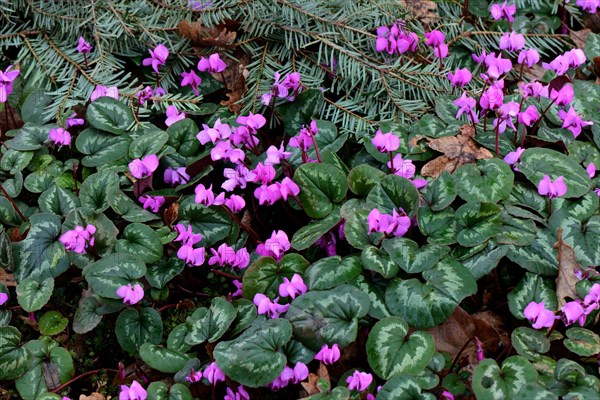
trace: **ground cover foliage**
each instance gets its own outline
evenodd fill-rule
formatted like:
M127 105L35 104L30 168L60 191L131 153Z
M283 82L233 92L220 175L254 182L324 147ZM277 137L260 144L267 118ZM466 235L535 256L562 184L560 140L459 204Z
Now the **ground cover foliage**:
M600 220L599 206L600 126L600 30L597 1L434 2L257 0L56 2L17 0L0 4L0 157L0 397L27 399L214 399L237 400L291 398L332 399L592 399L599 398Z

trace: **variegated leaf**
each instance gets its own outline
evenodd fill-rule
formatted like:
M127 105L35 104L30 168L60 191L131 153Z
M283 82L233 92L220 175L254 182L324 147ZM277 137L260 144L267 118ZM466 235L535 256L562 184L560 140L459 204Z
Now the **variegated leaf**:
M152 368L165 373L175 373L181 369L191 357L191 356L178 351L166 348L150 343L145 343L140 347L139 354L143 361Z
M4 326L0 328L0 380L14 380L29 370L31 364L33 359L31 352L24 347L20 347L21 335L18 329L12 326Z
M212 300L209 309L202 308L204 311L200 317L188 322L188 333L185 339L186 343L191 346L200 344L208 340L209 343L213 343L219 339L229 328L237 314L236 308L229 302L223 298L217 297Z
M163 245L157 233L150 227L146 225L138 223L133 223L126 227L122 235L123 239L118 240L115 246L115 251L120 253L131 254L147 263L152 263L160 260L163 254Z
M157 345L161 342L163 329L163 324L160 314L153 308L146 307L141 309L129 308L122 311L117 319L115 327L115 332L117 340L123 349L132 354L136 354L144 343L149 343Z
M346 177L343 172L333 165L318 163L307 163L301 165L296 171L294 175L294 180L300 188L299 198L307 215L313 218L323 218L329 215L333 209L333 203L339 203L345 198L348 187L347 188Z
M115 299L121 298L116 293L117 289L122 286L132 283L138 279L142 278L146 272L146 267L144 263L134 255L121 253L113 253L101 259L86 266L83 271L83 275L94 292L100 296Z
M295 273L302 275L309 263L305 258L298 254L291 253L284 256L279 263L271 257L262 257L252 263L245 273L243 279L243 294L246 299L252 300L257 293L262 293L271 298L277 297L279 285L283 282L284 277L291 279Z
M39 310L48 303L52 295L54 288L54 279L50 277L40 281L33 278L28 278L18 283L16 291L17 293L17 299L24 311L31 312Z
M501 369L494 359L485 359L478 364L473 374L473 379L472 388L478 400L500 400L517 398L514 396L529 382L534 382L537 378L537 372L531 363L523 357L519 356L513 356L506 359L503 363Z
M135 122L133 114L130 108L123 103L108 96L103 96L92 102L87 108L86 117L87 122L92 126L100 130L110 132L116 135L120 135L131 128Z
M412 182L405 178L395 175L387 175L370 191L367 197L367 206L371 208L376 208L381 212L391 214L394 210L398 211L401 209L407 214L412 217L416 214L419 204L419 194Z
M348 282L357 277L362 271L361 260L356 256L350 256L343 258L339 256L332 256L320 259L311 265L304 273L305 280L310 290L322 290L332 288Z

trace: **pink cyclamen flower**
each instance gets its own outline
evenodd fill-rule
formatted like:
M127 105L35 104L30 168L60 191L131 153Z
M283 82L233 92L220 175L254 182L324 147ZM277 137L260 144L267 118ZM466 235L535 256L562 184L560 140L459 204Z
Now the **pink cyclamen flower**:
M236 291L231 293L231 296L234 297L241 297L243 294L243 286L242 282L236 279L232 282L236 288Z
M245 154L243 150L233 147L230 140L222 140L217 143L211 150L210 154L213 161L217 161L223 159L228 160L233 163L237 163L245 159Z
M309 372L308 367L303 363L299 362L294 366L293 373L293 379L292 379L294 383L298 383L307 379Z
M184 111L180 113L174 105L169 105L166 110L166 114L167 118L166 117L165 124L168 126L170 126L176 122L182 120L186 118L186 115Z
M286 277L283 278L283 282L279 286L279 293L281 297L290 297L294 300L296 296L304 294L308 290L302 278L299 274L294 274L291 280Z
M70 146L71 142L71 134L66 130L60 127L56 128L50 130L49 134L49 138L55 145L62 146Z
M401 154L396 154L393 159L393 170L392 172L396 175L409 179L413 178L416 172L416 167L411 160L404 160ZM391 170L392 166L392 162L388 160L387 165Z
M517 119L519 123L527 126L530 127L539 119L539 115L537 109L534 105L530 105L526 110L517 114Z
M255 174L242 164L237 164L235 169L229 168L225 168L223 174L226 179L220 187L229 192L234 190L238 186L243 189L246 188L246 184L249 182L253 182L255 178Z
M562 176L558 177L554 182L548 175L544 175L542 179L538 184L538 193L543 196L546 196L550 198L554 198L563 196L567 191L567 187L564 181L564 177Z
M220 140L229 138L231 135L231 129L229 125L222 123L219 117L215 122L215 123L212 129L207 125L203 123L203 128L196 136L202 145L204 145L209 142L216 143Z
M524 36L513 31L509 33L507 32L502 35L500 39L499 49L504 50L512 51L513 52L519 50L523 48L525 44L525 40Z
M84 119L80 118L76 118L77 113L72 113L66 120L65 125L67 129L73 126L75 126L84 125L85 123Z
M294 373L293 369L287 366L286 365L278 377L269 385L272 390L276 391L285 387L286 387L293 378Z
M182 78L183 78L181 82L181 87L190 86L197 97L199 95L198 86L201 84L202 80L195 72L196 71L191 70L190 72L185 72L185 71L181 73Z
M584 297L584 305L588 306L593 306L594 308L598 308L600 300L600 284L596 283L594 283L590 289L589 293Z
M563 313L565 325L568 326L572 324L577 321L580 326L584 326L587 316L584 312L584 308L582 306L579 301L570 301L563 306L561 310Z
M512 101L507 103L500 106L497 112L498 118L494 119L493 125L498 127L498 132L503 133L506 129L507 126L511 127L513 130L517 130L513 122L513 118L517 117L520 107L519 103L513 102Z
M534 65L538 63L540 60L540 56L537 50L533 49L526 49L528 50L523 50L519 53L518 60L518 64L525 64L530 68Z
M502 88L495 86L491 86L481 95L479 103L483 110L493 110L497 109L503 105L504 96Z
M490 9L491 14L493 19L496 20L504 19L511 23L514 22L514 16L516 12L516 5L512 4L508 5L506 0L501 4L493 4Z
M145 209L149 209L153 212L158 212L161 206L165 204L165 197L163 196L155 196L143 195L145 196L141 196L138 200L143 204L143 208Z
M596 174L596 168L594 163L590 162L586 168L586 171L591 180L593 178Z
M7 101L8 97L13 91L13 82L21 72L18 70L12 70L11 72L12 64L4 71L0 71L0 103L4 103Z
M226 62L222 61L218 53L214 53L207 58L203 57L200 60L197 66L199 71L203 72L218 73L223 72L226 68Z
M339 348L338 343L331 345L331 348L326 344L322 346L322 347L319 351L314 357L315 360L319 360L323 362L323 363L327 365L331 365L339 360L341 354Z
M242 210L243 210L246 204L245 200L240 196L233 194L230 198L225 200L225 204L234 214L238 213Z
M202 371L194 371L193 368L187 377L186 375L186 380L191 383L199 382L202 378L203 374L202 375Z
M504 59L501 54L496 55L495 53L491 53L485 57L485 63L487 67L487 73L490 77L494 79L498 79L502 75L509 72L512 68L512 63L510 59Z
M526 307L523 312L524 317L531 322L534 329L551 328L554 324L555 320L555 316L554 312L546 309L544 302L537 303L532 300Z
M127 385L121 385L121 391L119 395L119 400L146 400L147 396L147 392L138 382L134 380L129 388Z
M5 304L8 301L9 297L7 293L1 292L0 295L0 306Z
M117 289L116 294L123 299L123 303L133 305L138 303L144 296L144 292L143 287L139 283L135 283L133 288L131 284L123 285Z
M154 94L154 90L150 86L146 86L145 88L139 91L136 95L139 104L142 105L147 101L151 99Z
M291 246L287 234L282 230L277 231L273 231L271 237L265 241L264 245L262 243L258 245L256 251L259 255L266 256L270 256L274 258L278 261L280 261L284 253L291 248Z
M267 314L271 318L279 318L280 314L285 313L288 309L290 304L284 305L278 304L279 297L272 302L268 297L261 293L257 293L253 298L253 302L257 307L257 313L260 315Z
M169 51L167 47L162 44L158 44L154 50L149 50L151 57L145 59L141 62L145 66L151 65L154 70L158 75L158 67L164 65L169 55Z
M542 94L544 89L544 85L542 83L535 81L527 83L523 82L518 83L521 90L524 98L532 97L538 99L540 98Z
M85 40L84 38L80 36L78 40L77 51L81 53L87 54L91 52L92 47L90 43L86 41Z
M285 177L278 186L281 196L283 200L287 200L289 196L295 197L300 193L300 189L298 185L289 177Z
M101 85L97 85L91 94L90 97L90 102L92 102L101 97L109 97L113 98L116 100L120 99L119 98L119 93L118 88L114 86L112 87L106 87Z
M458 119L463 114L465 114L468 120L475 123L480 122L475 112L476 104L476 100L473 98L468 96L466 92L463 92L462 96L453 102L459 109L455 118Z
M204 264L206 255L206 251L204 247L199 248L195 249L190 244L185 244L177 251L177 257L182 260L188 265L197 266Z
M293 153L289 152L286 152L282 142L279 148L272 145L266 150L267 157L264 162L265 165L276 165L280 164L282 159L289 159Z
M274 178L276 174L275 168L271 165L264 165L263 163L259 162L254 170L252 170L254 177L254 182L264 185L271 183Z
M379 210L375 208L369 214L367 218L368 226L368 234L374 231L386 233L386 235L403 236L408 230L410 228L411 222L409 217L403 214L399 214L395 209L392 215L386 214L382 214Z
M259 200L259 205L267 204L272 205L282 197L281 183L276 183L269 185L262 185L256 188L254 192L254 196Z
M346 379L346 383L348 383L348 389L353 390L362 391L366 390L373 381L373 377L371 374L355 370L353 374Z
M201 233L195 234L193 232L192 225L186 226L178 222L174 227L175 232L179 235L173 240L178 242L182 242L182 244L192 246L201 241L203 237Z
M572 106L571 106L568 112L566 112L563 110L559 110L558 115L563 121L562 128L566 128L572 132L575 138L577 138L581 132L583 127L593 125L593 121L584 121L578 114Z
M186 171L186 167L182 166L175 169L171 167L167 167L167 168L164 172L163 178L165 183L169 184L172 186L176 186L180 184L185 184L189 182L190 178Z
M549 95L550 99L554 101L556 105L560 106L564 106L568 104L573 100L574 96L574 90L571 84L566 84L558 91L554 89L555 88L550 89L550 93ZM544 95L547 90L547 86L542 93Z
M248 116L239 116L236 120L237 124L245 125L251 132L255 133L262 127L266 124L266 119L263 115L259 114L253 114L251 111Z
M448 54L448 46L444 43L445 39L445 34L438 30L434 30L430 32L425 32L426 44L434 48L434 53L436 57L441 58L445 58Z
M600 1L598 0L576 0L576 5L580 7L585 11L586 11L591 14L594 14L598 12L598 8L600 8Z
M209 259L208 264L211 265L219 264L220 267L224 265L233 263L235 259L235 250L231 247L224 243L219 246L217 250L212 248L210 249L213 256Z
M443 391L441 395L443 396L442 399L443 400L455 400L455 399L454 395L450 392L446 390L444 391Z
M248 393L241 384L240 386L238 386L237 392L234 392L231 388L227 387L226 390L226 394L223 400L250 400L250 397Z
M462 87L466 85L472 80L472 75L468 68L459 69L457 68L454 73L449 72L447 76L453 86L458 87Z
M225 375L215 362L213 362L207 366L203 373L204 377L213 385L214 385L219 382L224 382L225 380Z
M225 193L221 193L215 197L212 188L212 183L207 189L203 184L199 184L195 189L196 196L195 197L195 202L199 204L203 204L204 206L221 205L225 203Z
M385 133L385 134L378 130L375 135L375 136L372 140L372 144L382 153L390 152L395 151L399 148L400 144L399 138L391 132Z
M74 229L66 231L58 240L65 246L66 250L75 252L81 254L85 254L88 247L94 246L94 235L96 231L96 226L89 224L84 228L78 225Z
M542 64L542 68L553 71L559 76L566 74L571 66L571 62L577 61L577 58L574 59L572 55L568 55L562 54L564 55L559 55L555 58L549 63L543 62Z
M513 167L514 171L518 171L517 167L516 165L520 163L520 158L522 154L525 150L524 148L519 147L514 151L510 152L505 156L503 160L508 164Z
M142 159L135 159L128 164L130 172L135 178L140 179L145 178L152 175L154 171L158 168L159 162L158 158L155 154L145 155Z

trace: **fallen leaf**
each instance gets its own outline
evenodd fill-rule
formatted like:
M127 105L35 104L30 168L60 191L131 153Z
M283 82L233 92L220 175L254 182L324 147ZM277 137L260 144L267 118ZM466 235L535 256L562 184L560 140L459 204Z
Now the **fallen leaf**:
M13 274L8 272L4 269L0 267L0 283L2 283L8 287L16 287L17 283L15 279Z
M318 374L310 373L308 377L308 382L301 382L301 384L306 393L306 396L310 396L321 393L321 391L317 385L318 381L322 378L329 382L330 382L329 374L325 365L323 362L320 362L319 368L316 373Z
M432 334L435 342L436 351L449 353L453 358L459 356L458 365L464 363L466 358L468 364L477 364L475 341L471 339L475 336L481 341L485 354L495 353L501 345L508 345L508 335L501 326L501 319L490 312L481 313L478 315L471 315L458 306L444 323L434 328L426 330ZM462 353L460 351L467 344Z
M206 26L197 21L195 22L190 22L187 20L183 20L177 25L179 35L188 38L193 46L206 47L211 47L215 46L220 47L225 47L235 40L237 33L234 31L228 31L228 27L226 25L222 24L211 27Z
M587 39L588 35L591 33L591 29L587 28L577 31L572 30L569 34L570 38L572 39L576 47L581 49L585 48L585 46Z
M45 382L49 390L53 390L57 388L61 385L61 379L59 374L58 365L52 361L44 360L42 363L42 370Z
M174 201L164 212L164 220L166 224L170 227L178 218L179 207L179 203L175 202Z
M583 268L577 263L574 250L562 240L562 228L558 228L558 240L553 247L558 249L558 275L556 279L556 291L559 309L566 304L568 298L577 300L578 296L575 285L579 280L576 274L583 274Z
M418 18L419 21L424 24L430 24L436 22L439 18L437 11L437 7L435 2L430 0L401 0L406 9L414 18Z
M90 395L91 396L80 395L79 400L105 400L105 398L102 394L95 392Z
M436 139L432 139L424 136L415 137L411 143L413 147L419 140L424 139L428 141L428 146L434 150L444 154L424 165L421 171L421 175L436 178L444 171L453 172L464 164L473 163L481 159L493 158L492 153L486 149L477 145L472 138L475 133L475 129L471 125L465 124L460 129L460 133L455 136L449 136Z
M246 67L250 62L250 57L242 51L240 50L234 53L235 59L228 57L223 57L223 59L227 65L227 69L221 74L217 75L213 74L214 78L221 82L225 81L226 93L228 100L221 102L221 105L227 106L231 112L238 114L244 105L238 102L242 99L248 88L246 84L246 79L249 73Z

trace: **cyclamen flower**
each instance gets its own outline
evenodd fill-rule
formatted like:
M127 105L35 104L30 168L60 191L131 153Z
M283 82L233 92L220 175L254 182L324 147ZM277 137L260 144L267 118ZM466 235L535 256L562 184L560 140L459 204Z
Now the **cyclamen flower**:
M584 121L577 113L573 107L570 107L569 111L559 110L558 115L563 121L562 128L566 128L572 132L576 139L579 135L583 127L593 125L593 121Z
M215 197L215 195L212 190L212 183L207 190L203 184L199 184L195 189L195 202L203 205L207 207L214 205L220 205L224 204L225 200L225 195L223 192Z
M276 171L274 167L270 165L265 165L259 161L256 168L252 171L254 175L254 183L260 183L264 185L271 183L274 178L276 174Z
M203 376L213 385L214 385L219 382L224 382L225 380L225 375L215 362L213 362L207 366L203 373Z
M81 254L85 254L88 247L94 247L94 235L96 231L96 226L89 224L84 228L78 225L74 229L66 231L58 240L65 246L66 250L75 252Z
M494 127L498 129L498 133L503 133L506 129L507 126L511 127L513 130L517 130L513 122L513 118L517 116L519 109L519 103L513 102L509 102L501 105L497 112L498 118L494 119L493 123Z
M117 289L116 294L123 299L123 303L133 305L138 303L144 296L144 292L143 288L139 283L135 283L133 289L131 284L123 285Z
M1 292L0 295L0 306L5 304L8 301L9 297L7 293Z
M267 204L272 205L282 197L281 186L278 182L270 185L262 185L258 187L254 190L254 195L259 201L259 205Z
M289 177L285 177L278 186L281 196L283 200L287 200L289 196L295 197L300 193L300 189L298 185Z
M268 297L261 293L257 293L253 298L253 302L258 308L257 312L259 315L266 314L271 318L279 318L280 314L287 312L289 305L284 305L278 304L279 297L272 302Z
M322 347L319 351L314 357L315 360L319 360L323 362L323 363L327 365L331 365L339 360L341 354L339 348L338 343L331 345L331 348L326 344L322 346Z
M411 160L404 160L400 154L396 154L393 160L393 170L392 172L396 175L401 176L407 179L413 178L416 172L416 167ZM388 160L387 165L392 170L392 162Z
M454 73L450 72L447 75L448 79L449 79L454 87L462 87L466 85L472 80L472 75L468 68L459 69L457 68Z
M222 140L217 143L211 150L210 154L213 161L217 161L222 159L226 159L233 163L236 163L245 159L245 153L240 149L232 147L230 140Z
M544 177L540 181L538 185L538 193L543 196L546 196L550 198L554 198L563 196L567 191L567 187L564 181L564 177L562 176L558 177L555 181L551 181L550 177L548 175L544 175Z
M7 101L8 97L13 91L13 82L21 72L18 70L12 70L11 72L12 64L4 71L0 71L0 103L4 103Z
M503 160L508 164L513 167L514 171L518 171L517 167L516 165L520 163L520 158L522 154L525 150L524 148L519 147L514 151L510 152L505 156Z
M229 192L234 190L238 186L243 189L246 188L246 184L249 182L253 182L255 178L255 174L242 164L237 164L235 169L229 168L225 168L223 174L227 180L220 186L225 190Z
M539 82L534 81L527 83L523 82L519 83L519 87L523 94L524 98L532 97L538 99L539 99L542 94L544 89L544 85Z
M322 249L324 249L328 257L337 255L337 247L336 249L337 240L336 236L334 232L327 232L318 239L315 243L315 245Z
M243 287L243 283L236 279L232 281L234 282L233 283L236 288L236 291L229 294L233 297L241 297L243 294L243 290L242 292Z
M153 212L158 212L161 206L164 205L165 201L165 197L163 196L153 196L143 195L145 196L141 196L138 200L143 204L143 208L145 209L149 209Z
M147 396L147 392L138 382L134 380L129 388L127 385L121 385L121 391L119 395L119 400L146 400Z
M255 133L262 127L266 124L266 119L263 115L259 114L253 114L251 111L248 116L241 116L237 117L236 121L238 124L245 125L251 132Z
M586 11L591 14L594 14L598 12L598 8L600 8L600 1L598 0L576 0L576 5L580 7L585 11Z
M201 233L194 234L192 229L192 225L186 226L180 223L179 223L174 226L174 230L179 234L173 241L181 242L185 245L192 246L201 241L203 237Z
M194 371L193 368L187 377L186 375L186 380L191 383L199 382L202 378L202 371Z
M246 268L249 264L250 258L249 254L246 248L242 248L236 252L233 248L224 243L219 246L217 250L210 248L211 252L213 255L208 262L209 265L213 265L217 264L220 266L228 265L242 269Z
M90 97L90 102L92 102L101 97L110 97L116 99L114 100L119 100L118 88L114 86L112 87L106 87L101 85L97 85L91 94ZM1 95L0 97L0 102L1 100Z
M49 135L49 139L52 140L55 145L62 146L70 146L71 142L71 135L68 131L64 129L59 127L60 128L55 128L50 130Z
M505 1L501 4L492 4L490 11L493 19L496 20L504 19L511 23L514 22L514 16L516 12L516 5L512 4L507 6L507 1Z
M532 327L535 329L547 328L551 328L554 324L555 318L555 314L551 311L546 309L544 302L537 303L533 301L526 306L523 312L524 317L532 322Z
M549 98L554 101L556 105L560 106L564 106L568 104L573 100L574 96L574 90L571 84L565 84L558 92L555 88L550 89ZM547 86L542 89L542 94L544 97L548 97L548 88Z
M76 118L77 113L72 113L69 118L66 119L65 125L67 129L73 126L85 125L83 124L85 123L84 119L80 118Z
M282 159L289 159L293 153L289 152L286 152L282 142L279 149L272 145L266 150L267 157L263 163L268 166L272 165L276 165L280 164Z
M202 72L218 73L223 72L226 68L226 62L222 61L218 53L214 53L207 58L203 57L200 60L197 66L198 70Z
M206 251L204 247L199 248L195 249L190 244L185 244L177 251L177 257L182 260L188 265L197 266L204 264L206 255Z
M240 386L238 386L237 392L234 392L231 388L227 387L226 390L226 394L223 400L250 400L250 397L248 393L241 384Z
M399 148L400 144L399 138L391 132L385 133L385 134L378 130L375 135L375 136L372 140L372 144L376 147L379 152L383 153L395 151Z
M589 293L585 296L583 304L584 303L590 310L591 307L591 310L598 308L599 308L600 296L600 284L596 283L594 283L590 289Z
M524 36L513 31L509 33L507 32L502 35L500 39L499 49L504 50L512 51L513 52L519 50L523 48L525 44L525 40Z
M373 381L373 377L371 374L355 370L353 374L346 379L346 381L348 384L348 389L353 390L362 391L366 390Z
M480 105L483 110L493 110L497 109L502 106L504 98L503 89L497 86L490 86L481 96L480 101Z
M185 72L185 71L181 73L182 78L183 78L181 82L181 87L190 86L197 97L199 94L197 87L201 84L202 80L195 72L196 71L191 70L190 72Z
M523 50L519 53L518 60L518 64L525 64L530 68L534 65L538 63L540 60L540 56L537 50L533 49L526 49L528 50Z
M185 112L179 112L175 106L171 105L167 107L166 114L167 118L164 123L168 126L170 126L176 122L182 120L186 118L186 116Z
M141 159L135 159L128 164L130 172L135 178L140 179L145 178L152 175L154 171L158 168L159 162L159 158L154 154L150 154L152 155L147 155Z
M494 52L485 57L485 63L487 67L487 73L491 78L498 79L502 75L509 72L512 68L512 63L510 59L504 59L500 53L497 57Z
M154 70L158 75L158 67L164 65L169 55L169 51L167 47L162 44L158 44L154 50L149 50L151 57L145 59L141 62L145 66L151 65Z
M425 36L427 40L426 43L429 46L433 47L435 56L439 58L443 58L447 57L448 53L448 46L444 42L445 38L445 34L438 30L434 30L430 32L425 32Z
M274 76L275 80L270 92L262 95L261 102L267 106L271 104L273 97L283 98L289 101L294 101L296 96L303 90L300 82L301 78L300 74L297 72L287 74L281 83L279 81L281 77L280 72L275 72Z
M87 54L91 52L92 47L90 43L86 41L85 40L84 38L80 36L78 40L77 51L81 53Z
M459 109L455 118L458 119L463 114L465 114L468 120L474 123L478 123L479 120L475 112L476 104L476 100L473 98L468 96L466 92L463 92L462 96L453 102Z
M443 391L441 395L443 396L442 399L443 400L455 400L455 399L454 395L450 392L446 390L444 391Z
M138 104L142 105L147 101L153 97L154 93L152 87L148 86L146 86L143 90L139 91L136 95L138 99Z
M416 50L418 43L418 36L413 32L405 32L403 29L404 21L398 20L397 22L391 25L391 27L383 26L377 28L376 51L380 52L387 51L388 54L402 54L408 51L414 52Z
M190 178L186 171L186 167L182 166L175 169L171 167L167 167L167 168L164 172L163 178L164 182L171 185L171 186L175 186L179 184L185 184L189 182Z
M577 321L580 326L584 326L587 316L584 312L582 305L577 301L570 301L563 306L561 310L563 313L565 325L568 326L572 324Z
M527 126L530 127L539 119L539 115L537 109L534 105L530 105L525 111L521 112L518 113L517 118L517 119L519 123Z
M379 210L375 208L369 214L367 218L369 228L368 233L375 231L384 233L387 235L402 236L409 230L411 223L409 216L399 214L395 209L392 215L386 214L381 214Z
M273 231L273 232L270 238L266 240L264 244L258 244L256 251L259 255L264 256L270 256L274 258L278 261L280 261L284 253L291 248L291 246L287 235L284 231L281 230L277 231Z
M586 168L586 172L587 172L590 179L594 178L594 177L596 173L596 168L594 163L590 162Z
M279 286L279 293L281 297L290 297L294 300L297 295L301 295L307 292L307 287L304 282L302 278L299 274L294 274L291 281L286 277L283 278L283 282Z
M210 141L214 144L220 140L229 138L231 134L231 130L229 124L223 124L219 117L215 122L215 123L212 129L207 125L203 123L203 129L196 136L202 145L204 145Z
M553 71L559 76L566 74L570 66L569 63L569 59L563 55L559 55L553 60L549 63L542 62L542 68Z
M234 214L238 213L242 210L243 210L246 204L245 200L240 196L236 195L231 195L231 197L230 198L225 200L225 204Z

